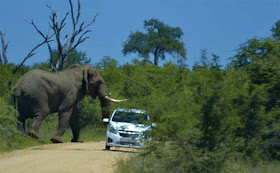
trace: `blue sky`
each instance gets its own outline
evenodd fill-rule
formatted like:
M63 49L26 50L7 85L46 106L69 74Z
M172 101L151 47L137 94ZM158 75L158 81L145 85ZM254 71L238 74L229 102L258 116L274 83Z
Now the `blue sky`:
M85 51L88 57L91 58L93 64L101 60L103 56L109 56L117 60L118 64L123 64L137 57L136 53L123 57L122 52L123 43L127 40L129 34L138 30L143 31L143 21L149 19L154 18L158 19L171 26L180 27L184 33L183 39L187 52L187 65L192 66L195 62L200 60L200 50L207 49L210 54L214 53L220 56L222 64L226 64L229 58L235 54L238 46L251 38L269 37L271 34L270 30L276 21L280 19L280 0L171 0L117 0L82 0L82 10L81 19L85 21L89 21L99 12L96 22L89 28L93 31L89 34L90 38L78 47L78 50ZM15 63L20 63L30 50L43 39L41 38L30 24L24 21L33 19L40 29L46 33L48 30L48 26L50 10L45 5L50 4L54 9L58 11L61 18L64 16L65 12L69 10L68 0L1 0L0 13L0 29L6 33L6 41L9 41L9 47L7 52L10 62ZM36 55L27 61L25 65L29 65L46 61L49 56L46 45L35 51ZM63 31L70 33L71 25ZM168 57L165 62L170 60Z

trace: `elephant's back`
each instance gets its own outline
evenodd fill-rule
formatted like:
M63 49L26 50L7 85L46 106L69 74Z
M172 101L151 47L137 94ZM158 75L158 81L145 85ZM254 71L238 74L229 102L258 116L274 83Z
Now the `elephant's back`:
M15 87L14 94L14 95L19 96L23 94L28 94L26 93L34 92L40 90L41 82L42 78L48 76L46 77L53 75L49 72L48 72L41 70L35 69L37 70L32 70L28 72L21 77L17 83Z

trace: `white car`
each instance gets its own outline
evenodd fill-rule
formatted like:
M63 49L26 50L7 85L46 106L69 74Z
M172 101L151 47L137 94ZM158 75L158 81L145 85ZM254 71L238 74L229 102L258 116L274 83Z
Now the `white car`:
M110 151L110 147L114 146L119 147L142 148L144 148L144 140L147 136L146 137L146 132L150 130L155 124L156 123L149 124L149 116L147 115L145 110L119 108L117 108L113 113L110 119L106 118L102 119L104 123L108 123L108 129L106 133L106 144L105 149Z

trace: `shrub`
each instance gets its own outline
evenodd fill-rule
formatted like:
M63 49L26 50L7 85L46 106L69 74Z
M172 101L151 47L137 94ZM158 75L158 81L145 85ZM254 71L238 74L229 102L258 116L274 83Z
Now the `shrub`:
M38 145L39 143L31 138L24 134L23 134L16 129L16 112L14 108L6 103L7 101L6 99L2 98L0 98L0 153L7 151L9 151L22 148L29 146Z

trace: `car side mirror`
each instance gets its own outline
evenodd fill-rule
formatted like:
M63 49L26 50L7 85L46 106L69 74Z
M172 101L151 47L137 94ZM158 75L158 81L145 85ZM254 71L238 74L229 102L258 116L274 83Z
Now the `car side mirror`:
M109 118L103 118L103 122L105 123L109 123Z

